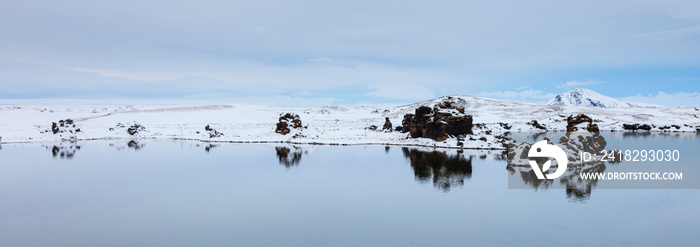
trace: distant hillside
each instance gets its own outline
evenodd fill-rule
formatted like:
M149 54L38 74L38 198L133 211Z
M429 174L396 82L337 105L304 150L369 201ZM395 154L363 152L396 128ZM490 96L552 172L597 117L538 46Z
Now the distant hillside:
M567 92L565 92L556 96L545 103L547 105L554 105L571 106L586 107L609 108L658 108L662 106L657 105L641 103L628 102L617 100L607 96L602 95L594 91L587 89L578 88Z

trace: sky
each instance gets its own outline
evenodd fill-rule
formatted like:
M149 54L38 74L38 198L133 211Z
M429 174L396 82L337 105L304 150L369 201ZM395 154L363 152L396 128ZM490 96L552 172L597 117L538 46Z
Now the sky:
M271 0L249 1L130 1L24 1L0 2L0 100L57 99L124 99L211 100L289 105L306 105L416 102L445 95L462 94L500 99L543 102L558 94L574 88L587 88L612 98L671 106L700 106L700 0L539 1L500 0L488 1L281 1Z

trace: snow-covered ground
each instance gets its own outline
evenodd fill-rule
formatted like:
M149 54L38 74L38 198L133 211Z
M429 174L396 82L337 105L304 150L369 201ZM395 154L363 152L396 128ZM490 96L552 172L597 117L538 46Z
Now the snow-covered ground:
M280 142L330 144L384 144L456 147L456 138L437 143L430 139L408 139L404 133L375 131L366 128L372 125L383 126L385 119L379 109L371 107L358 107L328 106L313 108L292 108L270 107L262 105L239 104L235 105L188 106L83 106L49 105L33 106L0 106L0 135L4 143L13 142L69 140L73 137L77 139L148 138L171 138L229 142ZM299 114L303 123L307 128L300 130L293 129L291 133L284 135L275 133L276 124L281 113L288 112ZM64 132L52 133L52 123L71 118L76 127L58 127ZM480 141L467 146L473 148L500 148L492 142ZM127 129L136 123L140 124L146 129L133 136L127 133ZM212 138L205 129L207 125L225 135ZM400 119L391 119L395 126L400 125Z
M646 124L658 126L651 131L694 132L700 127L700 107L683 107L669 108L665 107L651 108L607 108L559 105L549 105L530 102L520 102L506 101L475 97L466 95L454 95L442 97L432 100L397 107L391 110L388 116L395 117L411 112L420 105L433 106L445 100L453 100L457 106L463 106L467 114L472 114L475 123L490 123L494 126L488 128L500 130L494 123L507 123L512 125L511 132L526 131L541 131L529 123L534 119L541 125L545 125L549 131L566 131L567 122L566 118L571 115L586 114L592 118L602 131L623 131L623 124ZM664 130L657 128L672 125L680 126Z
M385 108L362 106L340 106L336 105L311 108L290 108L248 104L188 106L166 105L114 105L96 106L74 105L0 105L0 135L2 142L52 141L78 139L145 138L171 138L229 142L282 142L350 145L355 144L384 144L447 147L458 147L458 140L452 137L440 143L427 138L409 139L407 133L375 131L366 128L374 124L381 130L387 116L395 127L401 125L404 114L411 113L421 105L432 106L446 100L454 101L456 105L465 107L466 113L472 115L475 123L485 123L474 128L475 135L464 140L464 148L502 149L495 136L507 131L515 132L542 131L530 124L533 119L551 131L565 131L569 115L583 113L594 119L601 130L622 130L622 124L647 124L656 126L652 131L696 131L700 126L700 109L695 107L675 108L601 108L549 105L526 102L513 102L481 98L463 95L453 95L414 104ZM275 127L281 113L288 112L298 114L306 128L283 135L275 133ZM52 123L71 118L75 126L59 127L62 132L52 133ZM146 129L132 136L126 130L137 122ZM212 138L205 129L207 125L224 135ZM679 126L661 130L659 126ZM511 125L508 130L505 124Z

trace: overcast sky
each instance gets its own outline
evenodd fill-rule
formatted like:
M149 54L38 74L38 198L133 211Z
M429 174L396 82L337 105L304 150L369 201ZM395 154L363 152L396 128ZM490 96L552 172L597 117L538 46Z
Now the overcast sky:
M672 106L700 106L700 0L536 1L505 0L483 1L346 1L169 1L25 1L0 2L0 99L60 98L119 99L211 99L282 104L339 104L409 102L452 94L462 94L512 100L544 101L559 93L578 87L588 88L612 97Z

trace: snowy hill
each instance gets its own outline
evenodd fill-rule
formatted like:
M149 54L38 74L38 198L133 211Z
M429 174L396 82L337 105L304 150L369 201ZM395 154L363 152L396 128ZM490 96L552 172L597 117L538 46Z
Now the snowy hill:
M609 108L658 108L662 106L650 104L620 101L607 96L602 95L594 91L587 89L578 88L558 95L544 104L549 105L554 105L573 106L586 107Z

